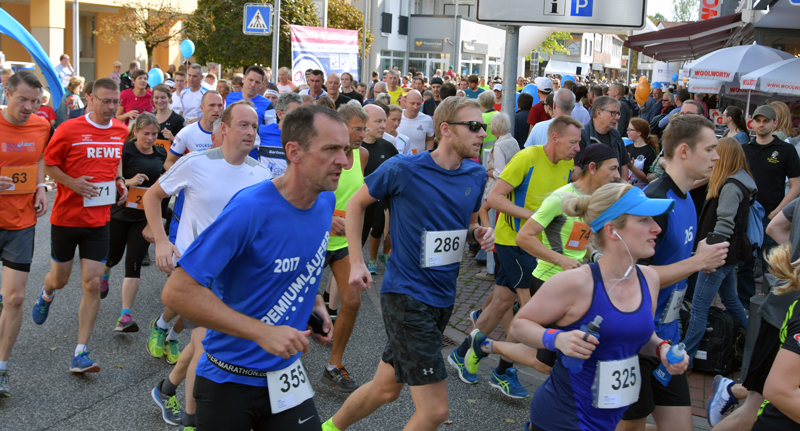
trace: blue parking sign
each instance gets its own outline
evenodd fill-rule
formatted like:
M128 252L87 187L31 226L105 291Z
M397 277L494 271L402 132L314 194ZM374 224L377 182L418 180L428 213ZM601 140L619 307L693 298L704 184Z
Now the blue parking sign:
M593 0L572 0L571 11L571 16L590 17L592 16L593 6Z
M272 34L272 5L261 3L246 3L244 6L243 33L247 35L261 35L266 36Z

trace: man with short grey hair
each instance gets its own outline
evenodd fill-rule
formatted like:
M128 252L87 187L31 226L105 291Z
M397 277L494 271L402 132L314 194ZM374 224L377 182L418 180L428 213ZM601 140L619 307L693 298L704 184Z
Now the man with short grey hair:
M547 142L549 138L547 133L548 129L554 118L562 115L571 116L576 104L576 99L574 93L570 90L563 88L558 90L554 93L553 106L553 118L538 123L534 126L523 147L528 147L534 145L543 145Z
M344 104L351 100L348 96L343 95L340 90L341 81L339 77L336 73L330 73L327 78L326 82L327 94L334 102L337 109Z
M621 135L626 135L629 122L633 115L632 108L627 100L623 99L624 95L624 88L623 84L617 83L612 83L609 88L609 96L614 98L620 103L620 117L616 126Z
M373 97L364 101L364 105L374 102L378 95L382 94L383 93L387 93L387 86L386 82L380 81L373 86Z
M195 63L190 66L187 72L188 80L188 87L181 90L180 98L182 110L181 115L185 118L187 122L193 122L199 120L202 116L202 112L200 108L203 94L209 91L202 84L203 77L201 65Z
M279 122L261 126L258 133L260 140L258 148L259 161L270 170L274 178L284 173L287 166L286 158L281 139L281 135L282 119L292 111L297 108L303 105L303 99L299 94L292 92L288 92L280 95L276 103L275 108L278 121Z
M616 153L618 158L620 169L620 178L628 178L628 165L630 158L620 133L616 128L617 122L620 116L620 102L612 97L608 96L600 96L595 99L591 111L592 120L582 131L581 149L585 148L589 145L596 143L602 143L611 147Z

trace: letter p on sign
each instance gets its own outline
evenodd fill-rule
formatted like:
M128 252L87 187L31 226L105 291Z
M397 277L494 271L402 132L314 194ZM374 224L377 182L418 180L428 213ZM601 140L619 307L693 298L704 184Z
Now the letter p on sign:
M593 9L593 0L572 0L571 14L572 16L591 17Z

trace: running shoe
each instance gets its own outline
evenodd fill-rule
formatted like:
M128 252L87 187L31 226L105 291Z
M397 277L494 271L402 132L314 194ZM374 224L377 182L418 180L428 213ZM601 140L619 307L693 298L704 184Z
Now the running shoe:
M371 275L376 275L378 274L378 266L379 260L375 259L376 260L370 260L368 265L368 269Z
M734 384L733 380L718 375L714 377L713 386L713 391L707 403L707 415L708 423L713 427L717 425L725 414L732 410L734 406L738 404L738 400L731 394L730 389Z
M472 374L476 374L479 367L480 360L489 355L482 350L481 345L487 338L479 329L474 329L469 335L469 345L470 347L465 357L468 371Z
M326 305L327 311L333 324L335 322L338 316L338 309L334 309L328 308L327 307Z
M530 397L530 393L525 390L520 383L517 376L517 369L513 367L507 369L505 375L498 375L495 368L490 379L490 384L491 386L501 390L503 394L509 397L517 399L522 399Z
M150 333L147 346L148 351L154 358L161 358L164 354L164 349L165 339L167 335L167 330L159 328L156 324L158 318L153 320L150 326Z
M169 396L160 391L161 382L151 391L152 398L161 410L163 420L170 425L181 425L182 411L179 400L178 400L176 395Z
M137 332L139 331L139 327L133 320L130 313L124 313L118 320L115 330L117 332L122 332L126 333Z
M109 279L104 279L101 275L100 284L100 298L104 300L107 296L109 292Z
M321 379L322 383L332 387L341 392L350 393L356 390L359 386L349 375L348 371L344 367L344 366L340 364L333 370L328 370L326 366Z
M181 424L178 429L178 431L196 431L196 427L194 426L186 426Z
M493 274L489 274L487 270L483 270L478 273L475 276L476 279L484 281L495 281L495 275Z
M11 396L10 391L9 384L9 380L7 370L0 370L0 398L7 398Z
M71 372L76 373L99 372L101 369L99 365L88 357L89 353L88 351L82 351L77 355L73 357L72 362L70 369Z
M34 322L39 325L43 324L46 320L48 316L50 307L52 303L52 300L49 301L43 298L43 290L39 296L33 308L32 313L32 317Z
M477 325L477 321L482 312L482 309L478 308L480 309L475 310L470 313L470 318L474 327L478 326Z
M531 423L532 422L526 422L524 426L523 431L530 431L532 430Z
M388 261L391 255L391 252L387 254L382 253L384 252L379 252L378 259L383 263L385 267L388 265Z
M173 365L177 362L181 353L181 346L178 340L169 340L165 342L164 349L164 358L168 364Z
M465 364L464 358L459 356L457 352L458 349L454 349L448 357L448 361L458 372L460 380L468 384L474 384L478 383L478 378L476 374L470 373Z

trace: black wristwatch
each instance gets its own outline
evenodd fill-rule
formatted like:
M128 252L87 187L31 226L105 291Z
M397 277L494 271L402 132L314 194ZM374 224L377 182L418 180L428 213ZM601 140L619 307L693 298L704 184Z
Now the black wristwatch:
M126 180L124 177L120 176L115 178L115 182L121 180L122 180L124 184Z

